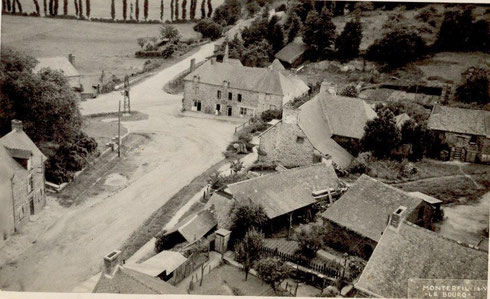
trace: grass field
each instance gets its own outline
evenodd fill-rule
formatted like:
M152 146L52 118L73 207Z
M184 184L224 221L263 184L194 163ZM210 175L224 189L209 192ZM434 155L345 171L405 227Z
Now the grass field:
M90 2L91 4L91 17L98 18L111 18L111 1L107 0L94 0ZM160 1L154 0L149 0L148 19L153 20L160 20ZM30 0L21 0L23 11L28 13L35 12L34 2ZM122 0L115 0L115 15L116 19L122 19ZM164 0L164 21L170 19L170 0ZM75 15L75 10L73 1L69 1L68 10L68 15ZM224 2L222 0L211 0L213 10ZM197 4L196 13L196 17L200 18L201 14L200 7L202 0L199 0ZM143 1L139 1L140 15L140 20L143 20ZM130 5L135 3L135 0L129 0L128 3L127 13L129 19L130 9ZM187 17L189 20L190 4L191 1L187 1ZM182 9L182 1L179 1L179 17L181 17ZM63 8L61 3L58 13L63 15ZM43 15L43 2L39 1L41 12ZM83 10L85 13L85 1L83 1ZM206 14L208 10L206 4Z
M35 57L66 56L72 53L75 57L75 66L84 77L83 82L97 83L103 69L107 78L113 74L120 78L127 74L134 73L141 69L146 59L139 59L134 57L134 53L140 48L135 41L139 37L150 37L159 35L160 24L123 24L91 22L72 20L11 16L2 16L1 39L1 47L10 47ZM174 24L184 38L196 38L201 36L192 29L193 24Z

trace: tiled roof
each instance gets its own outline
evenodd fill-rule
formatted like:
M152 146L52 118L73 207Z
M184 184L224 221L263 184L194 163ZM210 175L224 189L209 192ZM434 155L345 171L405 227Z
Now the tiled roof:
M270 67L274 70L280 71L284 71L285 69L285 68L282 64L278 59L274 59L274 60L271 65Z
M0 139L0 144L9 149L15 150L19 150L30 151L33 155L33 159L39 159L41 156L43 159L47 159L44 155L34 143L27 135L24 131L19 131L13 130L1 138Z
M15 171L23 169L22 166L13 159L10 154L6 148L0 145L0 181L5 182L9 181L12 177L12 176L15 172Z
M80 76L80 74L67 58L63 56L58 57L54 57L38 58L36 59L40 62L36 66L34 70L35 72L39 72L42 68L49 68L52 70L59 71L63 72L64 75L68 77Z
M428 122L428 127L433 130L452 132L490 137L490 111L446 107L437 105L433 109Z
M236 200L243 202L252 201L254 204L262 206L268 218L271 219L310 205L316 202L312 196L312 192L329 188L335 188L338 184L338 178L332 166L321 163L306 167L300 167L280 172L262 176L229 185L228 187Z
M381 297L392 298L407 298L408 279L458 279L487 280L488 257L486 252L470 248L459 244L454 241L446 239L439 234L405 222L401 222L398 232L388 227L384 232L357 283L356 288Z
M325 218L337 224L372 240L376 242L380 239L382 233L385 229L388 217L398 208L401 206L407 207L408 214L414 210L423 200L412 196L401 190L385 184L374 179L366 175L362 175L356 182L340 199L335 202L324 212L320 215Z
M275 55L276 58L282 61L286 62L290 64L294 63L301 55L303 55L307 48L307 47L304 43L301 37L296 37L294 41L288 44L277 53Z
M107 277L103 272L92 293L110 293L133 294L183 294L180 290L166 282L157 278L123 267L118 267L118 268L112 278Z
M222 86L225 81L229 82L229 87L239 89L264 93L286 96L292 92L295 97L298 91L300 95L307 91L308 87L299 77L290 75L286 76L279 71L266 68L249 67L228 63L221 63L215 62L214 64L209 61L198 68L193 72L185 77L183 80L192 81L196 75L199 79L199 82L214 85Z
M218 228L228 229L232 226L230 215L232 209L235 201L231 199L225 197L216 192L215 191L206 204L204 208L210 211L214 216L217 221Z
M198 212L190 215L177 223L174 228L166 233L166 235L173 233L178 231L189 243L200 239L216 226L217 222L214 218L210 211L206 210L202 210Z
M330 156L333 161L341 168L346 169L350 164L353 158L351 154L349 153L331 138L332 134L327 120L323 112L323 109L319 97L317 96L312 99L301 106L298 119L298 125L316 150L325 155Z
M332 135L335 135L347 137L361 139L364 134L364 128L367 121L376 118L376 113L364 100L356 98L346 97L335 95L331 95L325 92L321 92L318 96L323 106L323 111L325 114L330 127Z
M173 251L165 251L165 250L155 255L142 263L128 264L126 267L151 276L156 277L165 271L167 276L174 271L180 266L187 261L187 258L182 255L181 253Z

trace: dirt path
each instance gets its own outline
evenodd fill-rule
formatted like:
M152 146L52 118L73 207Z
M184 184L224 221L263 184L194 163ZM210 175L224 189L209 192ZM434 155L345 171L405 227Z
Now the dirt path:
M212 54L213 44L204 45L198 53L142 82L131 89L132 109L148 114L148 120L128 122L123 124L136 134L147 134L151 140L135 152L130 153L128 159L138 167L132 181L119 192L104 191L70 208L59 208L57 221L39 236L36 242L15 260L5 264L0 270L0 288L7 290L70 292L74 287L99 271L102 265L102 257L111 250L119 248L132 232L136 229L156 210L164 204L174 194L198 175L222 159L222 151L231 139L235 124L197 118L186 118L179 116L182 96L174 96L164 93L162 88L165 83L189 66L190 59L194 57L199 61ZM82 103L82 114L116 111L121 97L119 91Z

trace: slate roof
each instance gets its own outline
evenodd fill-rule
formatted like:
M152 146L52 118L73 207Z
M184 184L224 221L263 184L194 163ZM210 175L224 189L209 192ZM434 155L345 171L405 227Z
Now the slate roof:
M230 216L230 213L233 207L235 200L231 199L225 197L216 192L215 191L206 204L204 208L210 211L213 215L217 222L218 229L219 228L229 229L232 224Z
M490 137L490 111L455 108L436 105L433 109L428 121L428 127L433 130L443 131L466 134Z
M80 76L80 74L67 58L63 56L57 56L59 57L54 57L36 58L40 62L36 66L34 70L35 72L39 72L42 68L50 68L51 70L60 71L67 77L73 77Z
M414 196L421 199L430 204L441 204L442 202L442 201L438 199L423 193L418 191L414 191L416 192L408 192L409 195Z
M110 293L133 294L182 294L183 292L166 282L157 278L123 267L119 266L112 278L107 277L103 272L92 293Z
M202 210L188 216L176 224L174 228L166 233L165 236L176 232L180 233L185 240L190 243L200 239L216 226L217 222L209 210Z
M165 250L155 255L142 263L128 264L126 267L144 274L156 277L165 271L167 276L168 275L173 272L184 263L187 261L187 258L182 255L181 253L173 251L165 251Z
M296 37L294 41L288 44L284 47L277 53L275 54L275 58L276 58L287 63L292 64L299 58L303 55L307 48L307 47L304 43L301 37Z
M39 157L46 159L44 155L24 131L11 130L12 131L0 138L0 144L8 149L13 151L19 153L23 151L30 151L36 160Z
M229 185L230 192L237 201L244 202L252 201L254 204L262 206L268 218L272 219L277 217L310 205L316 202L312 196L312 192L329 188L335 188L338 184L338 178L332 166L320 163L311 166L295 168L280 172L261 176Z
M326 116L332 135L361 139L364 134L364 128L368 120L371 120L377 117L376 112L364 100L356 98L339 96L337 95L331 95L325 92L321 92L318 96L324 108L323 110Z
M299 108L300 110L298 117L298 125L316 150L325 155L330 156L333 161L340 167L344 169L348 168L353 159L352 155L348 152L331 138L332 134L327 120L323 112L323 108L318 95L312 99L304 104Z
M321 214L324 218L350 230L355 232L376 242L380 239L382 233L385 229L388 217L398 208L401 206L407 207L407 213L413 211L422 201L422 199L412 196L405 192L376 180L366 175L362 175L356 182L342 197L331 205L326 211Z
M208 61L184 78L187 81L192 81L196 75L199 79L199 82L207 84L222 86L225 81L229 82L229 87L231 88L285 96L296 97L308 91L308 87L299 77L291 75L285 75L279 71L266 68L248 67L240 65L228 63L221 63Z
M274 60L271 65L270 67L274 70L281 71L282 71L286 70L284 66L282 64L278 59L274 59Z
M488 257L486 252L474 249L461 245L454 241L447 239L436 233L403 221L400 225L398 233L390 228L386 228L355 287L359 289L381 297L396 298L407 298L408 280L417 278L426 279L464 279L487 280Z

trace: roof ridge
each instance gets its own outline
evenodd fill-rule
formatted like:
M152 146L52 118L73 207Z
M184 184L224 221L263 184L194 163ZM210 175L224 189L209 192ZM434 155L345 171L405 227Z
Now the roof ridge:
M411 195L406 191L400 189L388 184L374 178L366 174L362 174L359 178L358 180L364 177L376 183L382 184L384 186L392 190L401 194L403 194L411 198L419 199L419 200L423 201L423 200L417 197L415 197ZM357 181L354 183L357 184Z
M404 219L402 224L404 224L415 229L417 229L433 235L440 239L445 240L449 242L457 244L464 247L478 251L483 253L487 253L481 249L477 246L474 246L470 244L460 241L455 240L447 237L441 234L436 232L417 225L408 221L408 220Z

